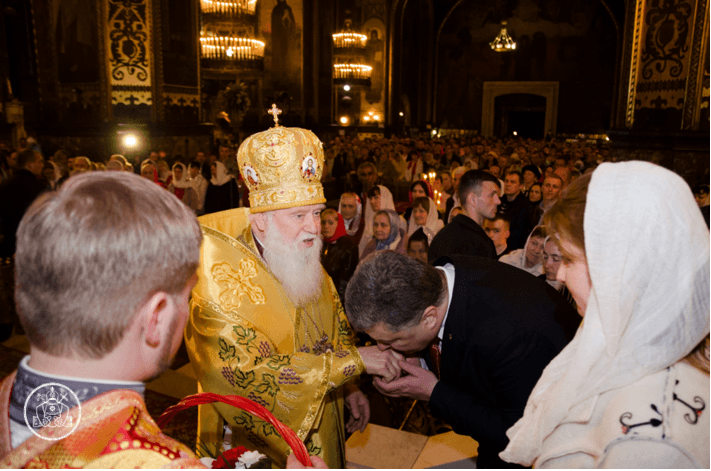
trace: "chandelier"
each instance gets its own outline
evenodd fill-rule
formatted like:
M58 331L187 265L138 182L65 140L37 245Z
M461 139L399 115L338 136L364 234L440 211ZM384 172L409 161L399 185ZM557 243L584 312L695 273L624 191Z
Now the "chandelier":
M357 49L364 49L366 45L367 36L363 34L355 33L351 30L352 22L350 19L345 19L345 28L340 32L332 35L333 38L334 48L341 49L348 49L352 48Z
M264 51L265 43L257 40L231 35L225 36L200 36L201 52L201 57L205 59L218 60L256 60L264 58Z
M203 70L221 71L226 72L244 69L262 68L264 55L265 43L254 38L257 29L255 15L257 0L226 0L222 1L208 0L200 0L200 7L203 15L202 28L200 32L200 53Z
M507 22L501 22L502 27L501 31L497 37L493 41L489 43L493 51L500 52L511 51L516 49L516 44L512 38L508 35L506 26Z
M205 0L200 0L201 11L205 14L214 14L230 16L245 15L255 15L256 4L257 0L227 0L223 1Z
M333 65L333 83L336 85L342 85L370 87L371 79L372 67L364 63L364 54L367 41L367 36L363 34L352 32L352 19L346 19L344 23L345 27L338 33L332 35L333 41L334 64Z

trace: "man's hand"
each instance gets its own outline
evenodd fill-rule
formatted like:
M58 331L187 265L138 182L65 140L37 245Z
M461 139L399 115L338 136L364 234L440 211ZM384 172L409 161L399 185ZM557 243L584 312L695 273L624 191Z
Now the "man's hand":
M299 461L293 453L288 456L286 464L286 469L305 469L306 467L301 463ZM310 456L311 466L307 467L310 469L312 468L321 469L329 469L325 462L320 457L316 456Z
M400 361L399 364L402 370L410 374L389 382L381 378L374 378L373 383L378 390L385 395L397 397L406 397L419 400L428 401L438 380L432 372L415 365L407 361Z
M349 389L351 390L346 390L345 400L345 404L350 412L350 417L348 422L346 425L346 430L348 433L352 433L358 430L363 433L369 421L370 415L369 401L360 389L354 386Z
M401 372L400 361L404 359L403 355L390 349L385 350L381 350L376 346L370 346L368 347L362 347L358 348L364 364L366 368L366 372L372 375L382 376L385 381L391 381L399 377Z

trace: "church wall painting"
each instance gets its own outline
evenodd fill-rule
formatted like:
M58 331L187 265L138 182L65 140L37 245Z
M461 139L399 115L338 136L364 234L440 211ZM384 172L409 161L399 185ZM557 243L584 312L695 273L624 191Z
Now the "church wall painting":
M279 105L286 108L282 117L286 121L292 119L289 115L301 115L303 108L302 77L303 57L303 2L299 0L262 0L259 4L260 15L259 22L261 28L262 40L266 43L264 63L265 70L264 87L265 102L271 100L278 93L285 101ZM268 121L263 116L262 121ZM284 94L288 94L288 100Z
M151 0L105 0L106 35L106 42L108 58L109 79L114 117L133 120L151 120L152 94Z
M586 0L513 0L505 3L489 0L463 3L452 11L442 28L437 47L436 93L435 104L437 126L464 129L480 129L483 83L491 81L554 81L560 84L558 123L558 133L600 132L609 127L612 94L614 79L616 38L614 26L608 14L599 2ZM489 43L501 31L501 21L508 21L508 31L519 44L514 52L497 53L491 50Z
M644 130L674 130L680 128L690 62L690 57L695 8L695 2L688 0L681 0L674 2L663 2L659 0L651 0L645 3L641 16L634 20L641 24L639 41L640 49L637 71L637 80L635 92L633 129Z
M386 32L385 25L381 19L377 18L371 18L365 21L362 32L368 36L365 51L365 63L369 65L373 68L371 74L371 86L362 92L361 105L363 115L367 115L371 111L375 114L383 117L385 113L385 44Z

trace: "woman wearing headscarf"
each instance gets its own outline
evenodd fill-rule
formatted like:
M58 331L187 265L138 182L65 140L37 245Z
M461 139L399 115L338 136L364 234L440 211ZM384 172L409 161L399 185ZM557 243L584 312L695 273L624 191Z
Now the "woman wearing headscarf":
M198 207L198 199L197 194L187 176L185 165L179 162L173 165L172 181L168 188L168 190L172 193L187 206L196 212Z
M240 192L233 175L228 174L226 168L222 162L217 161L211 164L211 171L212 177L208 184L205 199L205 214L217 212L239 207L240 197Z
M431 243L432 239L444 226L443 222L439 219L439 215L436 206L432 198L424 197L418 197L413 200L412 213L408 221L407 230L407 236L408 240L413 233L422 228L428 239L428 243Z
M408 196L409 202L411 206L404 212L403 217L405 221L409 221L412 213L413 207L414 199L420 197L426 197L430 198L434 195L430 187L429 183L423 180L419 180L412 183L409 191Z
M388 209L395 211L394 200L392 194L388 188L382 185L376 185L369 190L368 199L364 205L363 215L364 219L364 227L363 234L358 244L360 253L362 253L366 246L373 238L373 225L374 217L377 211ZM370 192L377 192L377 209L374 209L371 197Z
M688 186L679 176L654 164L634 161L602 164L592 173L577 179L543 217L550 233L556 237L565 260L558 271L558 280L565 282L585 319L572 342L547 366L529 398L523 417L507 432L510 442L500 458L523 466L577 468L603 467L618 468L709 468L709 234Z
M327 208L321 214L321 233L324 242L322 247L321 258L322 265L331 278L341 299L345 299L345 292L348 282L352 276L359 262L358 247L347 234L343 218L335 209Z
M400 228L400 219L397 213L393 209L379 210L375 215L373 225L373 238L365 247L361 253L360 260L362 260L373 252L383 250L394 250L400 253L406 253L406 235L404 230Z

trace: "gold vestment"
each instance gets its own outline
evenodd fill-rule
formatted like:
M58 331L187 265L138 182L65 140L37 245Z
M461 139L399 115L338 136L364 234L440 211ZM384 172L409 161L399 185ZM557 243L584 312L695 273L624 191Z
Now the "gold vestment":
M278 280L272 274L257 250L245 209L236 209L200 217L204 238L201 252L198 284L194 287L185 335L186 345L201 391L246 397L266 407L283 423L293 429L306 444L310 454L322 457L331 468L343 468L345 463L342 385L366 370L355 346L353 334L332 281L325 272L322 293L317 302L304 307L295 307ZM276 433L271 425L247 413L226 405L212 404L199 407L198 441L211 449L222 442L223 420L233 427L233 445L241 445L268 455L276 466L284 467L289 447Z

